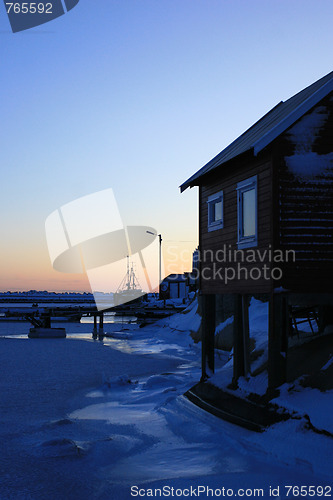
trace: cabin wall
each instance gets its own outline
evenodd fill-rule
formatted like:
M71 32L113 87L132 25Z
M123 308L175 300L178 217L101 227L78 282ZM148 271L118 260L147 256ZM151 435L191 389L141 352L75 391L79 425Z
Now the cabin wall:
M332 290L333 276L333 95L332 93L305 115L282 136L275 145L275 162L278 173L279 199L278 211L279 237L278 246L284 251L289 248L295 251L295 262L285 263L282 284L284 288L303 292L312 291L328 292Z
M259 158L245 157L229 163L205 178L204 182L199 189L199 238L200 260L200 287L203 294L244 293L265 293L270 291L272 284L270 279L250 279L249 274L251 268L256 267L262 268L265 264L270 266L266 259L259 263L253 263L237 261L233 258L233 251L237 250L238 228L237 199L237 183L256 175L258 180L257 190L258 210L258 245L252 248L256 251L267 250L272 243L272 163L270 154ZM223 206L224 224L223 228L208 232L208 197L223 190ZM219 260L210 261L210 251L214 256L219 249ZM233 275L231 268L235 269L236 279L225 279ZM220 250L225 250L225 261L220 261L224 258ZM244 255L248 254L247 249L243 249ZM229 251L232 251L232 259L229 258ZM226 268L229 268L228 277L226 277ZM238 263L242 270L238 273ZM248 274L247 280L244 267ZM253 274L257 277L258 273Z

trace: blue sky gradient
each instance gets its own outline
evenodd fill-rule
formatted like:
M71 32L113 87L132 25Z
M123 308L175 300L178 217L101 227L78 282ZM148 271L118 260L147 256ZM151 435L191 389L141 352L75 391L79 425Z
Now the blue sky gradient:
M0 10L0 34L2 143L0 153L1 177L1 207L0 289L45 289L56 290L89 289L87 279L78 275L64 275L51 269L44 233L44 220L53 210L77 198L108 187L113 188L124 222L152 226L162 233L165 241L188 241L185 246L194 250L197 238L197 193L194 188L180 195L178 186L277 103L286 99L332 70L333 4L330 0L118 0L82 0L67 14L37 28L13 34L3 6Z

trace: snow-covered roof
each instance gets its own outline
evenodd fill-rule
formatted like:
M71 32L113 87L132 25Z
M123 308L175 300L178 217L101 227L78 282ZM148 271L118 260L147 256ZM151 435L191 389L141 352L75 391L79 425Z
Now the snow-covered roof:
M189 187L198 186L198 179L225 163L241 154L252 150L254 155L256 155L292 125L333 90L333 71L328 74L290 98L286 102L282 101L273 108L265 115L198 171L180 186L181 193Z

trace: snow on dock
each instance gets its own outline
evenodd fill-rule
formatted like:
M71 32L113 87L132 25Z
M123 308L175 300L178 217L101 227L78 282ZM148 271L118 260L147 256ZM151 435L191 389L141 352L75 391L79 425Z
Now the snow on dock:
M214 488L263 488L268 499L269 485L331 485L332 455L332 438L312 431L302 413L302 397L297 397L298 418L277 423L259 434L219 419L192 404L182 395L200 379L200 346L193 343L189 331L197 329L200 323L194 303L187 313L181 313L142 328L137 325L109 325L110 330L128 332L128 336L93 341L90 335L81 336L92 324L71 324L77 335L70 335L65 339L45 339L41 342L15 338L1 338L0 361L2 368L0 383L1 399L0 428L2 448L0 459L1 467L0 498L19 498L41 500L130 499L132 485L148 488L158 488L167 485L177 488L204 485ZM286 387L281 397L292 413L293 392ZM229 354L221 351L217 368L221 368L228 360ZM305 400L311 402L313 390L307 387L303 392ZM330 414L322 414L321 423L323 427L331 418ZM331 391L326 391L325 410L333 395Z

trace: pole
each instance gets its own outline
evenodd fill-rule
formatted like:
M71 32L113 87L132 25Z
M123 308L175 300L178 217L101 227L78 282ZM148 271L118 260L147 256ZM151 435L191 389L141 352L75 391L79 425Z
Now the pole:
M161 265L161 253L162 239L161 234L157 235L159 236L159 299L161 299Z
M146 231L146 233L154 235L159 237L159 285L158 287L159 299L161 299L161 291L160 287L161 281L161 260L162 256L161 251L162 242L162 238L161 234L157 234L150 231Z
M104 336L104 316L102 312L99 317L99 339L102 340Z

